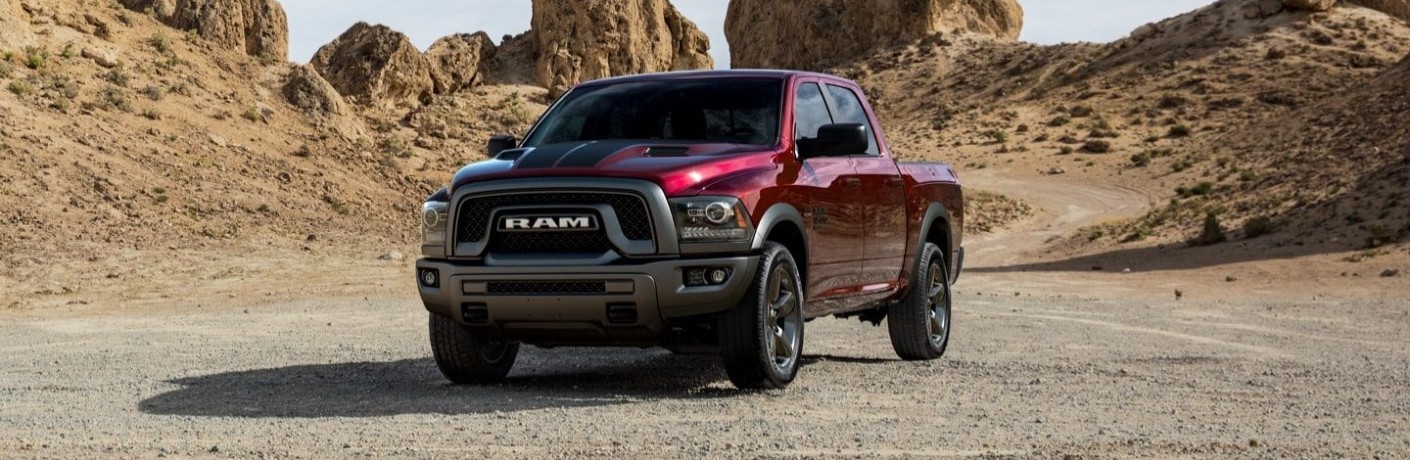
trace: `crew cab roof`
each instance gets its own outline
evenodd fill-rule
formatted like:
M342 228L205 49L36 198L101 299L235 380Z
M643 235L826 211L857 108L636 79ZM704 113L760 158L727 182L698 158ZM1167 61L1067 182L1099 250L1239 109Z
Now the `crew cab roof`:
M836 76L811 72L783 70L706 70L704 71L682 71L640 74L608 78L581 83L579 87L589 87L625 83L678 80L695 79L730 79L747 78L786 79L798 76L804 76L828 79L838 81L849 81Z

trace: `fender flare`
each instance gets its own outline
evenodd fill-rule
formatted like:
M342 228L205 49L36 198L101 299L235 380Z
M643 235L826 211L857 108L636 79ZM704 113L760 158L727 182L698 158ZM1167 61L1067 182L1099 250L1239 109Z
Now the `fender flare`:
M756 251L762 249L771 231L782 223L791 223L797 226L803 239L804 251L809 247L807 229L802 213L792 205L784 203L774 205L767 210L756 225L756 230L752 244L750 249ZM799 256L808 261L806 252Z
M922 255L922 251L925 246L926 240L932 229L934 224L938 222L945 226L944 240L939 245L944 255L948 270L953 271L954 267L953 229L951 225L951 216L948 210L940 203L931 203L925 212L917 238L917 244L914 255L915 266L911 270L912 274L919 272L919 265Z

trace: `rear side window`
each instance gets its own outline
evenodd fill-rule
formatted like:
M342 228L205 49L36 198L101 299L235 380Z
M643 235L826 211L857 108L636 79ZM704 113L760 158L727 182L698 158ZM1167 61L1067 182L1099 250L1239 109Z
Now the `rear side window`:
M817 139L819 129L823 126L834 123L823 96L822 90L817 83L806 83L799 86L798 93L796 97L796 139Z
M832 85L827 85L827 91L834 104L836 123L860 124L866 127L868 134L869 145L867 153L871 155L880 155L879 149L876 139L874 126L870 122L860 98L851 90L843 87Z

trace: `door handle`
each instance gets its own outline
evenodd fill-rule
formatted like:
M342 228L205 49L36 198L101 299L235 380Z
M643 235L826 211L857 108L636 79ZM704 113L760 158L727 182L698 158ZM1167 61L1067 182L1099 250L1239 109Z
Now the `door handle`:
M859 188L861 185L861 180L856 178L844 178L842 182L845 187L850 188Z
M905 185L905 181L900 178L891 178L887 180L887 187L902 187Z

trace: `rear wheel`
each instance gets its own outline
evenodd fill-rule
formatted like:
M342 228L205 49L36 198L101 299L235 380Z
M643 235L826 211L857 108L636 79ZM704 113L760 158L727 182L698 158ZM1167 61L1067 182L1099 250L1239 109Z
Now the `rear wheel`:
M720 319L719 338L721 353L729 378L737 387L745 389L775 389L785 387L796 378L800 365L804 335L803 307L804 303L803 286L796 264L788 250L781 245L770 243L765 246L753 283L746 298L735 308L723 314Z
M431 345L438 368L447 379L457 384L474 384L493 383L501 381L507 376L516 361L520 346L519 342L484 340L473 335L453 320L439 315L431 314L429 324Z
M943 251L935 244L927 243L924 248L909 292L903 300L889 307L887 322L893 347L899 357L908 360L932 360L942 357L946 350L951 330L951 289L948 268Z

